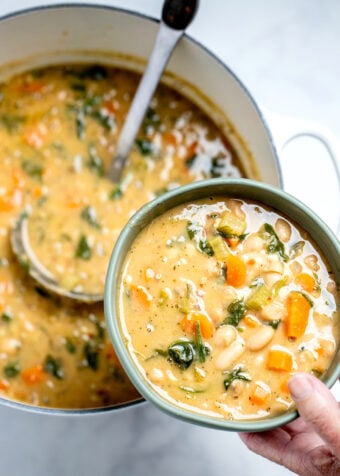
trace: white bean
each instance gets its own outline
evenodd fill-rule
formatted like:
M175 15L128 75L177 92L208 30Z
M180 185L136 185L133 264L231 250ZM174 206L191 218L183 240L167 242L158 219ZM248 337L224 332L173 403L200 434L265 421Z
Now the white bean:
M230 346L231 343L236 340L237 335L237 331L234 327L230 325L226 325L219 328L216 332L214 338L215 345L221 347L226 347Z
M279 320L283 320L286 318L287 312L286 305L285 307L284 303L278 300L275 300L261 309L261 317L266 320L272 321Z
M275 272L267 272L263 274L263 277L264 281L268 288L271 288L275 283L281 279L282 279L282 274Z
M275 332L273 328L269 326L262 326L262 327L254 332L247 340L247 348L252 351L256 351L261 349L265 347L271 340L273 337Z
M257 251L259 251L263 248L264 242L260 236L256 234L251 234L244 242L243 247L243 251L246 253Z
M233 363L242 355L245 349L245 345L243 340L240 339L235 341L228 347L221 352L216 358L215 365L217 369L224 370L230 368Z
M286 221L280 218L276 221L276 222L274 226L275 231L282 242L288 242L291 236L292 230L290 224Z

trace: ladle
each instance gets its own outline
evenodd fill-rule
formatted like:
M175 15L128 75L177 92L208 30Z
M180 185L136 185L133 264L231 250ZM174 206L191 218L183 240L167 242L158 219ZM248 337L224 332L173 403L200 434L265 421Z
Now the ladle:
M159 30L148 63L129 110L118 140L115 155L111 163L107 176L115 183L119 182L130 151L145 114L148 106L167 63L178 41L184 33L185 29L192 21L198 8L199 0L164 0ZM41 286L47 290L64 297L87 303L99 302L103 299L103 294L94 294L73 290L68 290L60 285L53 274L40 263L30 245L28 231L29 213L22 213L16 222L11 233L11 244L13 251L21 263L25 263L29 274Z

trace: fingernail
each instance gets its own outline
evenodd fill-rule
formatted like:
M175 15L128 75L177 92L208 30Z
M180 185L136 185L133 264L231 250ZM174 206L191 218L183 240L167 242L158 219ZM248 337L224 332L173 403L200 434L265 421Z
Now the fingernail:
M293 399L296 401L301 401L307 399L312 393L314 389L310 381L306 376L302 375L294 375L288 382L289 389Z

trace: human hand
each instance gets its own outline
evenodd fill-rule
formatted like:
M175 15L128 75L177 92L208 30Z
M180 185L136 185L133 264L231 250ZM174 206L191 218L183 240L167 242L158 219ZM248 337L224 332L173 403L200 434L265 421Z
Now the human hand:
M291 394L295 402L300 415L298 419L280 428L264 432L239 434L242 440L250 450L272 461L282 465L301 476L340 476L340 408L333 395L321 381L309 374L295 374L288 383Z

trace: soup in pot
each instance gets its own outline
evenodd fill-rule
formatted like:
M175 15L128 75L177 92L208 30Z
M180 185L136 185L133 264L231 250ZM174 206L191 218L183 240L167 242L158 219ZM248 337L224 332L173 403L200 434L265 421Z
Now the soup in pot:
M107 336L102 305L79 305L59 299L37 286L27 274L29 261L17 262L10 249L10 230L20 213L29 214L29 237L31 246L40 262L68 289L102 294L108 261L117 236L126 222L141 205L168 190L191 181L212 177L239 177L245 174L236 152L226 138L206 114L177 92L164 85L159 86L146 115L120 183L114 185L105 176L114 153L116 141L140 77L135 73L120 69L95 65L68 65L43 68L19 74L0 85L0 392L3 397L33 405L60 408L87 408L108 406L135 399L139 396L122 370Z
M340 294L330 266L304 230L277 211L247 200L209 197L178 206L156 218L139 234L131 246L122 268L117 305L121 329L127 348L139 371L155 391L173 404L192 411L225 419L248 420L267 417L282 413L294 405L286 384L293 373L310 372L321 377L329 367L339 342L339 312Z

